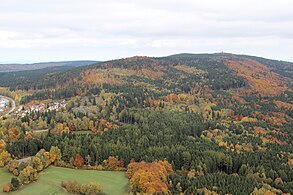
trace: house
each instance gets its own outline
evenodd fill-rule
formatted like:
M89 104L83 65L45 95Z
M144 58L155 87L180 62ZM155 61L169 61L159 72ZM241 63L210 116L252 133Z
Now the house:
M5 108L6 106L6 101L5 100L1 100L0 103L0 108Z

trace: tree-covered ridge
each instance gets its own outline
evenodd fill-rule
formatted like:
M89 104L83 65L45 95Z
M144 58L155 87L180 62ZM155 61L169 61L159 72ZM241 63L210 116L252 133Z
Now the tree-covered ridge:
M33 82L37 82L41 80L46 76L48 76L62 72L65 72L75 68L74 67L68 66L58 66L56 67L50 67L41 69L33 70L20 71L12 72L0 72L0 81L2 86L11 86L12 91L13 90L19 86L28 86L23 89L27 90L31 87L29 85Z
M85 93L95 87L101 87L102 84L108 84L112 86L131 85L147 85L162 90L167 90L177 92L191 93L205 87L215 90L223 89L226 90L235 88L239 89L245 86L252 90L252 92L264 95L269 95L280 94L292 82L288 79L284 79L279 75L275 66L266 66L270 61L271 65L275 61L265 60L266 64L259 62L252 57L246 57L229 54L208 54L204 55L183 54L160 58L140 57L135 57L115 60L79 68L67 72L48 75L33 80L25 76L18 78L14 78L15 82L3 82L3 85L8 86L12 89L30 89L58 91L63 91L74 86L74 91L65 96L71 97L78 94ZM280 69L290 69L292 64L279 62ZM48 97L59 98L51 94L47 94Z
M45 62L26 64L0 64L0 72L8 72L27 71L35 70L49 68L65 67L63 66L70 67L76 67L88 65L93 64L98 62L96 61L63 61L59 62Z
M292 193L293 176L293 97L291 79L275 72L271 66L261 63L252 57L221 54L200 55L184 54L160 58L137 57L115 60L59 73L42 78L36 89L21 91L31 94L23 97L20 103L23 107L17 115L0 121L0 165L8 164L13 168L13 164L4 159L9 156L16 159L35 155L42 149L48 151L57 146L61 155L57 166L104 170L131 170L136 164L138 172L130 177L132 191L136 193L157 192L194 194L213 193L225 194L230 193L235 194ZM46 111L33 109L36 105L48 108L60 99L67 105L59 109ZM166 174L160 162L170 163L175 174ZM19 94L19 91L9 91L9 94ZM44 130L49 133L40 134Z
M251 56L245 56L243 57L248 57L252 59L254 59L267 66L271 68L277 73L281 75L292 79L293 77L293 67L291 62L287 62L278 60L271 60L259 57Z
M265 96L269 96L281 94L283 92L287 89L288 89L286 82L286 80L282 78L277 74L276 73L271 71L271 69L264 65L256 61L248 59L243 58L241 61L233 60L225 60L225 64L232 69L235 73L243 78L245 78L250 88L255 92L261 95Z

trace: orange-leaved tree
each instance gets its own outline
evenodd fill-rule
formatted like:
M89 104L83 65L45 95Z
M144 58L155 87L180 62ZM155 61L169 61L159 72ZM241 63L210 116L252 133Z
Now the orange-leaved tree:
M79 154L76 154L74 158L74 166L78 167L82 167L83 166L85 161L84 162L84 158Z
M168 161L160 161L151 163L147 163L143 161L138 163L136 162L132 162L128 165L127 176L129 177L131 190L134 193L140 193L155 194L157 193L170 194L170 190L167 179L169 175L173 175L174 173L172 167Z

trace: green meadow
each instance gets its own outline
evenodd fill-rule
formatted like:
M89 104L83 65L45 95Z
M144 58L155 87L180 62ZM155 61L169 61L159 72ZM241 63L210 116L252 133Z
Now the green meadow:
M84 183L95 182L101 185L103 192L109 195L113 195L128 194L129 190L129 181L126 176L125 172L101 171L89 170L82 170L54 167L52 166L47 169L39 174L39 179L35 182L28 185L22 186L18 191L9 193L11 195L51 195L55 194L62 195L69 194L61 186L61 181L76 180L79 184ZM1 190L0 194L3 194L2 189L5 183L10 181L12 174L8 173L5 169L0 169L0 182Z

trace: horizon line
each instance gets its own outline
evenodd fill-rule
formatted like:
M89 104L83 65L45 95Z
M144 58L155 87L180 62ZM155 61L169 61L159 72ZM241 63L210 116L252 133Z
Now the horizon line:
M0 61L0 65L22 65L31 64L48 63L67 62L87 61L99 62L103 62L128 58L140 56L147 57L152 57L156 58L167 57L175 55L184 54L192 54L197 55L210 54L208 55L217 54L226 54L241 55L255 57L266 58L264 59L275 60L280 61L293 63L293 59L288 60L286 59L276 59L278 58L260 56L255 54L249 54L237 53L221 51L222 52L207 52L199 53L185 52L177 53L166 55L155 56L147 55L135 55L120 57L102 60L94 59L63 59L57 60L59 59L49 60L19 60L13 61L9 60L5 61Z

